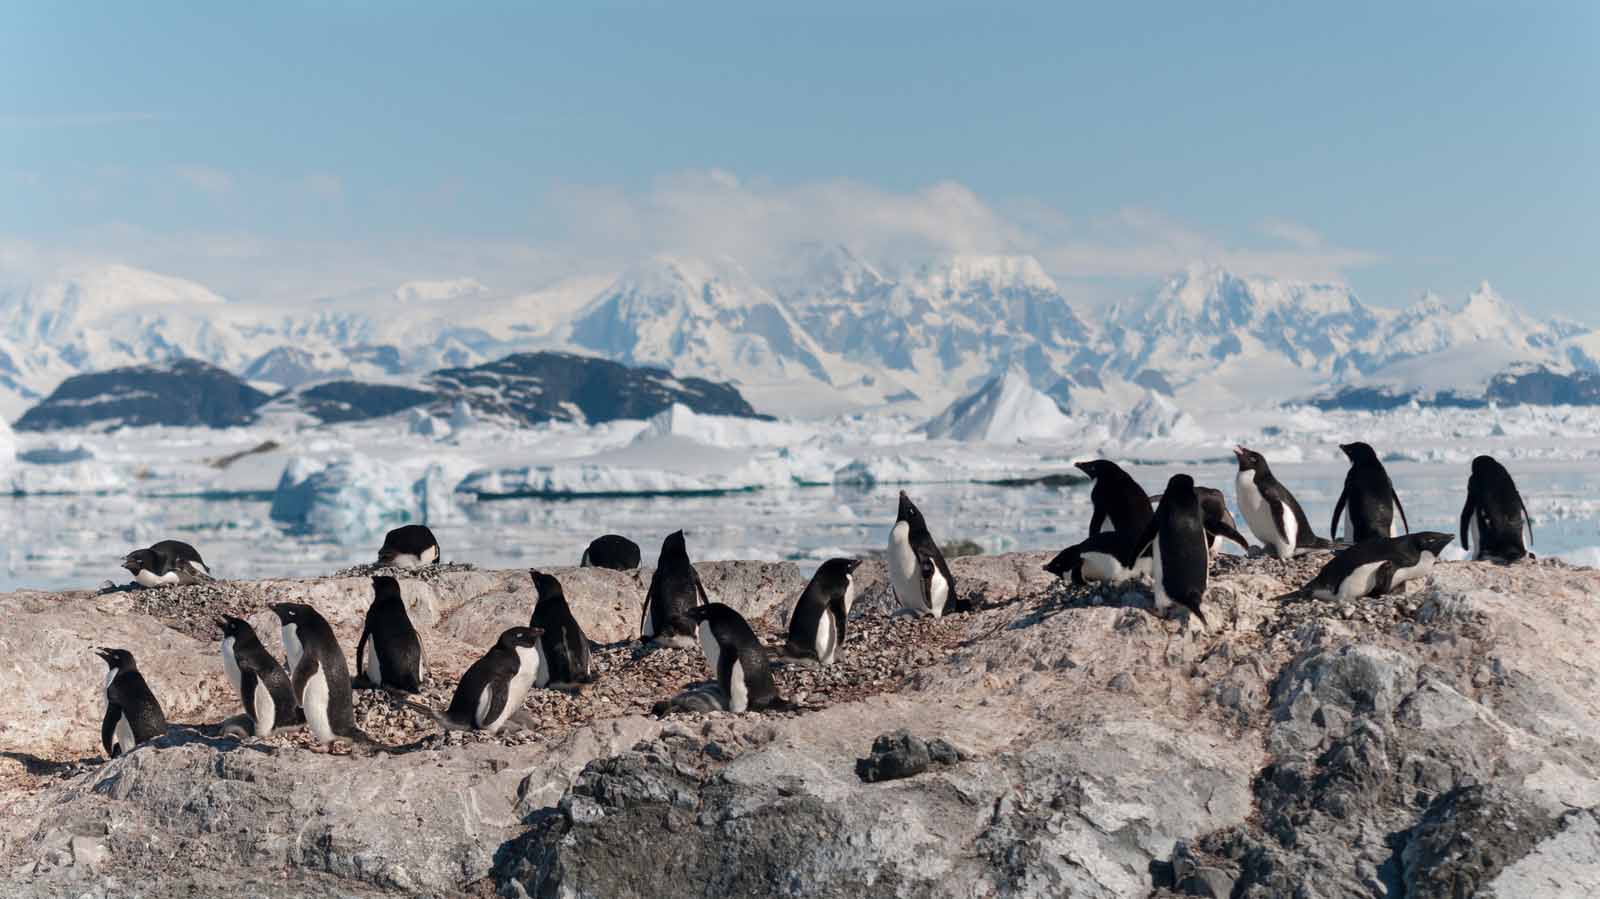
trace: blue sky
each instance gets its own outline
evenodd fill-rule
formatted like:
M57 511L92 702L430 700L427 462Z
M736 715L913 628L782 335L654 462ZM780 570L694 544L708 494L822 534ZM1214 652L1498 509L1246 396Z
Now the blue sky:
M33 271L85 260L118 260L195 278L233 296L288 300L417 278L476 276L495 287L524 288L658 251L727 252L762 267L798 240L845 240L887 264L941 251L1031 252L1085 303L1141 291L1193 258L1251 273L1345 279L1373 303L1398 305L1429 289L1458 300L1483 278L1527 308L1600 322L1593 283L1600 240L1600 4L1383 4L794 4L784 12L749 12L748 5L509 6L299 5L60 4L6 4L0 40L0 248L0 267Z

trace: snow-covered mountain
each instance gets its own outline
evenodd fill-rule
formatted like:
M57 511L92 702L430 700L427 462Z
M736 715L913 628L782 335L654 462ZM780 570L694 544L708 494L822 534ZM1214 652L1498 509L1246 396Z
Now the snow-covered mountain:
M762 412L788 417L888 408L926 417L1015 370L1069 413L1090 402L1127 410L1145 399L1147 386L1189 410L1330 396L1346 390L1482 396L1497 375L1544 371L1557 378L1600 371L1600 332L1568 322L1534 320L1484 286L1457 306L1430 295L1404 310L1368 305L1342 284L1275 280L1198 266L1173 277L1139 300L1084 316L1033 257L950 255L893 273L839 246L811 246L795 253L783 272L758 279L734 260L663 256L645 260L619 275L576 278L531 292L498 290L467 277L418 282L272 309L225 298L193 282L122 266L77 269L0 297L0 414L13 418L68 377L93 371L193 358L225 368L270 391L335 379L379 380L484 364L512 353L550 350L577 352L734 384Z

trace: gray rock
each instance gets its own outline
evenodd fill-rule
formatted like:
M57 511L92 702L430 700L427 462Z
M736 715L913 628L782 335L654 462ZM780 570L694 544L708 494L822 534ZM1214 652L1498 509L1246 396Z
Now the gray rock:
M870 783L913 777L926 771L932 763L928 745L922 740L906 731L901 731L894 734L881 735L873 743L869 757L856 760L856 775L865 782Z

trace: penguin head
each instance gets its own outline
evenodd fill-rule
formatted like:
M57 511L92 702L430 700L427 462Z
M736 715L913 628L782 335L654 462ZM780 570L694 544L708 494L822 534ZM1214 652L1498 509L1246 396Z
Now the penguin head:
M96 654L100 656L106 663L109 669L115 669L121 671L129 671L136 670L136 665L132 653L124 649L106 648L102 647L95 650Z
M681 614L680 617L696 624L711 621L726 615L731 615L741 617L737 612L727 605L720 603L710 603L702 605L698 605Z
M536 597L536 603L557 598L564 598L563 589L558 579L551 575L541 572L536 569L529 569L529 574L535 587Z
M817 575L824 576L837 580L842 580L852 574L861 563L860 559L834 558L826 561L818 568Z
M1163 497L1175 496L1180 499L1187 497L1196 497L1195 483L1192 476L1180 473L1171 476L1163 493Z
M498 646L513 652L520 648L527 648L537 646L543 633L543 628L528 626L530 627L513 627L502 632L497 641Z
M1096 459L1074 463L1076 467L1091 479L1097 481L1121 471L1117 464L1107 459Z
M1340 445L1341 450L1353 464L1372 464L1380 462L1377 456L1370 444L1362 442L1354 442Z
M665 562L669 560L687 560L688 556L683 530L679 530L668 535L663 542L660 554L660 561Z
M1420 551L1432 553L1435 557L1439 556L1442 552L1456 537L1452 534L1440 532L1419 532L1410 535Z
M1076 565L1080 556L1079 547L1075 545L1062 550L1050 561L1043 566L1043 570L1058 577L1066 576Z
M398 580L391 576L382 575L371 577L375 601L390 600L398 600L402 598Z
M253 634L253 628L243 619L229 615L223 615L218 622L223 638L238 638L247 633Z
M162 573L158 554L150 549L139 549L127 554L121 566L131 573L136 574L141 570L147 570L157 574Z
M903 521L909 523L914 529L926 527L923 517L919 510L909 497L905 491L899 491L897 521Z
M1234 450L1240 471L1264 471L1268 470L1266 459L1261 454L1242 446L1237 446Z
M317 614L309 605L298 603L273 603L270 608L277 616L282 624L287 625L304 623Z
M1483 477L1506 475L1506 469L1496 459L1488 455L1480 455L1473 459L1471 466L1471 473L1476 476Z

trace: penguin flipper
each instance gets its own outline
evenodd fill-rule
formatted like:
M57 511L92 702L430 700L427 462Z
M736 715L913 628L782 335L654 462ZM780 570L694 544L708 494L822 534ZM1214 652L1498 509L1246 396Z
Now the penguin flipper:
M1391 495L1397 511L1401 518L1405 533L1409 534L1411 531L1406 514L1398 494L1393 488L1391 482Z
M1232 526L1220 520L1206 525L1206 529L1215 535L1227 539L1245 549L1249 550L1249 542Z
M1395 565L1389 561L1384 561L1374 574L1372 596L1382 596L1387 595L1394 591L1393 577L1395 572Z
M1107 516L1104 510L1096 504L1094 509L1089 527L1089 535L1092 536L1099 533Z
M1160 525L1165 516L1162 508L1158 508L1147 524L1144 530L1132 544L1125 547L1132 552L1122 561L1124 568L1131 570L1136 562L1155 541L1159 532Z
M711 602L702 580L697 570L691 565L690 570L696 592L697 602L698 605L709 605Z
M115 759L119 754L119 749L115 741L115 734L118 720L121 715L121 706L114 702L108 702L105 716L102 725L102 744L108 759Z
M371 630L365 624L356 649L356 661L357 669L355 681L360 684L367 684L369 680L366 670L366 645L371 638Z
M1348 481L1336 501L1330 525L1330 539L1337 540L1339 527L1339 520L1345 508L1349 495ZM1354 540L1354 534L1346 536Z
M1463 550L1471 550L1472 546L1469 537L1469 525L1475 509L1472 497L1471 488L1469 484L1469 496L1463 507L1460 519L1460 539Z
M643 602L639 624L639 632L641 640L645 639L644 629L646 618L649 614L657 592L657 578L653 576L650 586L647 590Z
M481 729L498 719L506 707L508 699L508 678L495 677L490 680L480 697L476 717L476 727Z
M1525 503L1519 491L1517 495L1519 507L1522 511L1523 515L1523 520L1527 533L1527 540L1531 543L1533 539L1533 532L1532 519L1526 508Z

